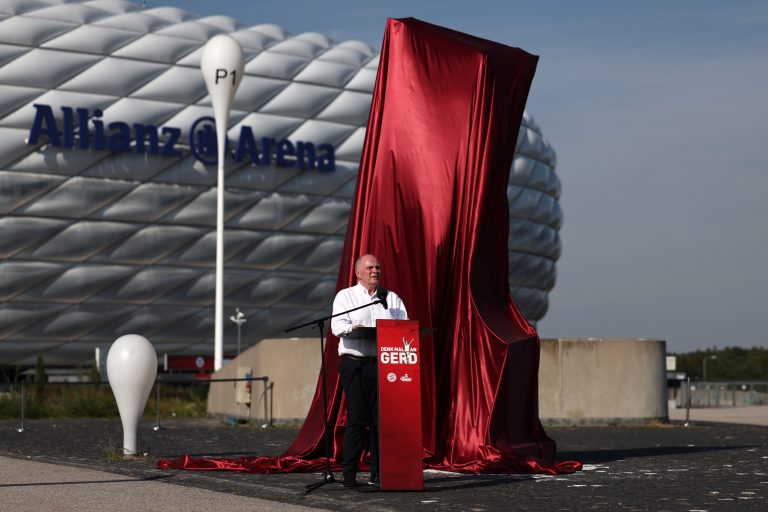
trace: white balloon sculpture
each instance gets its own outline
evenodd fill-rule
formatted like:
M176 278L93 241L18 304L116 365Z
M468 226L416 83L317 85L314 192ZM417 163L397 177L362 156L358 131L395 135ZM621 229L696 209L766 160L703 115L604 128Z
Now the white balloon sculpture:
M225 174L224 169L226 154L226 136L230 111L236 91L242 79L244 70L244 58L242 48L236 39L225 34L215 36L206 43L201 59L201 69L206 86L211 97L216 127L218 156L217 213L215 303L214 369L218 371L222 367L223 355L223 277L224 243L224 196Z
M108 379L116 400L120 415L124 432L123 453L127 455L136 455L138 451L138 425L157 374L157 357L154 348L147 339L138 335L130 334L119 337L111 346L107 358L107 367Z

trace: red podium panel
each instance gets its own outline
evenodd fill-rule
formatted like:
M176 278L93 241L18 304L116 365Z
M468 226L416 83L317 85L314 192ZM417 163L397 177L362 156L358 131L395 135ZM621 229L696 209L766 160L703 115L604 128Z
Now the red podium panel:
M380 489L385 490L423 490L423 480L420 375L419 328L417 321L403 320L377 320L379 404L379 429Z

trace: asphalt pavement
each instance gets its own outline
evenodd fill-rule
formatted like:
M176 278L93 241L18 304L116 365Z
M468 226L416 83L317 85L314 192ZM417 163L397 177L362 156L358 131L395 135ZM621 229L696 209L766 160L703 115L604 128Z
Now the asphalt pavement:
M170 510L299 510L306 508L351 511L426 511L555 510L721 511L768 510L768 426L694 421L687 428L679 422L638 427L549 427L547 433L558 442L560 459L583 461L585 470L569 475L474 475L426 471L424 492L387 492L370 488L346 489L337 483L327 484L305 497L305 485L320 481L320 474L292 474L260 475L230 472L170 471L156 469L157 459L182 455L227 457L280 454L290 443L298 429L249 425L229 425L220 419L166 419L159 431L152 430L153 420L141 424L139 446L149 455L132 459L118 458L123 436L119 419L27 420L25 432L17 433L18 421L0 420L0 507L4 510L71 510L75 511ZM756 411L760 416L767 407Z
M695 408L688 411L684 408L673 408L669 410L669 420L685 422L686 418L690 422L713 422L768 426L768 406L762 405L760 406L746 406Z

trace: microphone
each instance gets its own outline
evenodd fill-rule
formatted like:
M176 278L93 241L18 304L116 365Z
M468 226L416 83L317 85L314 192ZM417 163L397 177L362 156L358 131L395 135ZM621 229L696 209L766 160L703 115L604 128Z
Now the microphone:
M385 308L383 309L388 309L388 305L386 299L388 292L385 288L381 287L377 287L377 298L382 306Z

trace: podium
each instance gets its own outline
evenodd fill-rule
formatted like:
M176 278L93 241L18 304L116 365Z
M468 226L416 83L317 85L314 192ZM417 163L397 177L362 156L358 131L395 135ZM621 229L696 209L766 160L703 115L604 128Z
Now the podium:
M421 403L419 327L417 320L377 320L377 333L379 420L379 453L380 489L385 490L424 490L423 477Z

